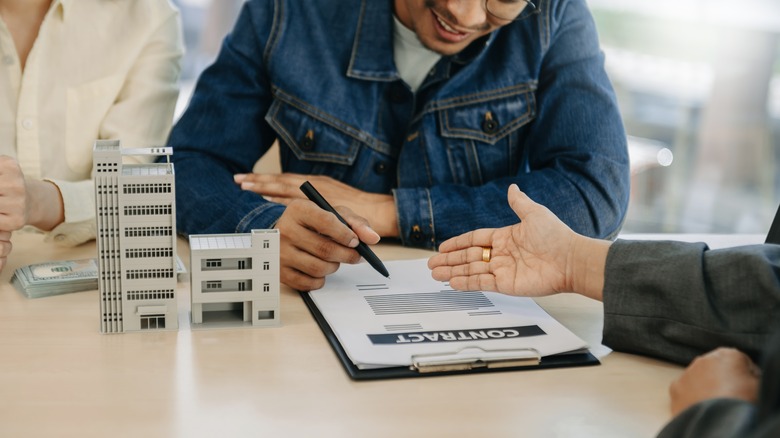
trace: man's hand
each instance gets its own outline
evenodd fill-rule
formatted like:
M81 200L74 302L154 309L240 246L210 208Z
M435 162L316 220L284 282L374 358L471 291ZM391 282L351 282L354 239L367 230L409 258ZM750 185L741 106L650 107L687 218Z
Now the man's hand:
M398 237L397 214L394 200L392 195L370 193L359 190L327 176L315 175L305 175L290 173L281 174L239 174L234 176L234 180L242 189L255 192L272 202L288 205L295 199L306 199L299 187L307 180L333 205L338 205L347 207L358 215L368 220L379 235L385 237Z
M11 232L7 231L0 231L0 271L3 270L7 262L7 258L10 253L12 249L12 244L10 240L11 236Z
M676 416L681 412L694 404L713 398L734 398L752 402L757 400L760 376L760 370L747 355L733 348L719 348L696 358L686 369L684 373L670 385L671 406L672 414Z
M542 296L564 291L575 291L595 299L600 299L603 285L604 266L609 243L584 237L575 233L562 222L547 208L534 202L515 185L511 185L508 194L509 204L522 222L498 229L480 229L449 239L439 246L440 253L430 258L428 264L434 279L441 281L449 281L451 287L460 290L490 290L512 295L533 296ZM490 260L486 262L483 258L484 248L490 248Z
M15 231L27 225L31 225L45 231L49 231L64 221L64 209L62 197L57 186L50 182L25 177L18 163L14 158L0 155L0 231Z
M22 171L17 161L11 157L2 155L0 158L0 230L5 231L14 231L20 229L28 223L28 207L27 185Z
M321 288L324 284L325 276L336 271L341 263L356 264L361 257L354 248L358 245L359 239L368 244L376 244L381 237L370 228L366 220L354 214L349 208L335 207L352 228L347 227L333 214L322 209L307 199L294 199L289 202L285 210L275 226L280 232L280 270L281 282L297 290L306 291Z

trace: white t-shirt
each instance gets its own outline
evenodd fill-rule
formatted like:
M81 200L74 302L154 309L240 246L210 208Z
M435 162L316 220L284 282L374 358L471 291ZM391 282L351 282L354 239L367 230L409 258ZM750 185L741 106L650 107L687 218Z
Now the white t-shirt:
M409 85L413 92L416 92L433 66L439 61L441 55L423 46L414 32L407 28L394 16L394 60L397 68L402 79Z

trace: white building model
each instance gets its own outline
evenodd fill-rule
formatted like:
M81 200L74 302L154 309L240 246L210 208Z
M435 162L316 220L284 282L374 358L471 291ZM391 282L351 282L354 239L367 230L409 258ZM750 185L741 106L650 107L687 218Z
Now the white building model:
M93 149L93 174L95 182L98 282L101 318L100 329L102 333L117 333L143 330L178 329L177 303L175 294L176 282L176 245L174 169L172 163L123 164L122 155L171 155L172 148L122 149L118 140L97 140Z
M250 234L234 234L190 235L190 259L191 315L193 328L250 326L276 326L280 325L279 270L279 231L274 229L267 230L252 230Z

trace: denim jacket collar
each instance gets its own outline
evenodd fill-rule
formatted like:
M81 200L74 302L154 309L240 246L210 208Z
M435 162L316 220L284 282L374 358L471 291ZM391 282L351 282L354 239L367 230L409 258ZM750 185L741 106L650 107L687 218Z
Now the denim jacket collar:
M363 0L349 67L347 72L347 76L360 79L391 82L397 80L401 77L394 64L392 37L392 20L393 14L392 1Z

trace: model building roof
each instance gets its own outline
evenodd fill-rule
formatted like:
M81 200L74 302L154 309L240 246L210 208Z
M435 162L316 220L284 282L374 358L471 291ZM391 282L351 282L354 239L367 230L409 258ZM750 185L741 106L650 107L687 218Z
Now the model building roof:
M192 250L223 249L227 249L252 248L251 234L226 234L224 235L190 235L190 246Z
M152 163L148 164L123 164L122 171L123 176L158 176L169 175L173 173L173 169L171 165L164 163Z

